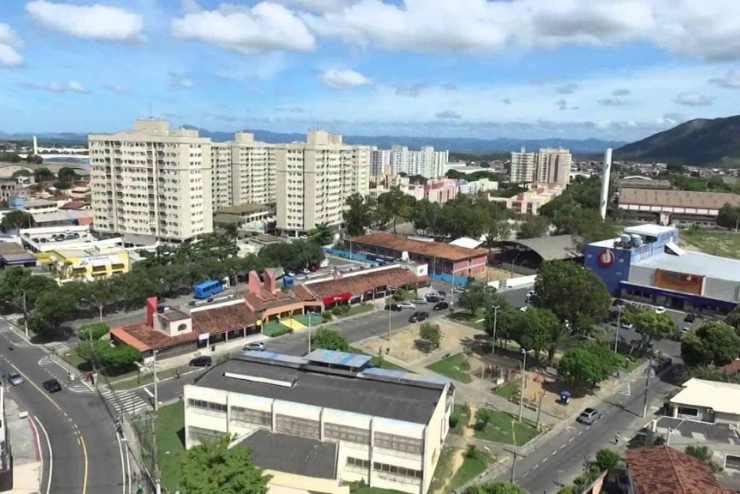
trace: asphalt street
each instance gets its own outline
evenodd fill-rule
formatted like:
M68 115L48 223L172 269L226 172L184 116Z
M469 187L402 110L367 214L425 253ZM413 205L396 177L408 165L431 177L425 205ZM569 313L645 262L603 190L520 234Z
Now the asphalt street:
M100 398L92 392L76 392L68 388L67 381L59 379L65 389L51 395L43 389L42 383L53 377L60 378L59 374L49 362L48 355L40 348L30 345L10 331L5 321L0 320L0 365L5 373L17 369L26 381L17 386L9 386L9 395L42 424L42 434L47 432L52 451L42 447L44 458L44 477L41 492L58 494L110 494L127 492L123 476L124 457L115 433L114 423ZM51 469L51 483L48 477ZM45 442L45 436L40 441Z
M651 412L662 404L662 398L677 387L653 376L648 387L648 400L653 406L649 407L648 418L642 418L645 384L645 375L633 379L629 387L623 386L611 399L596 406L603 416L591 426L574 422L526 456L516 462L514 479L520 486L532 494L548 494L556 492L582 472L585 463L594 459L596 452L603 448L616 448L615 438L626 430L647 423L651 417ZM511 477L511 472L507 472L499 478L508 481ZM620 446L629 438L620 436Z

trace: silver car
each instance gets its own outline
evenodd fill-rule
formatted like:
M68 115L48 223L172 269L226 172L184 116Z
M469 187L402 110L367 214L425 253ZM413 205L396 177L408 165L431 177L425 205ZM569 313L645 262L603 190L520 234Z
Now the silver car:
M8 382L9 382L14 386L21 385L24 381L24 380L23 376L18 373L13 372L8 374L7 377Z

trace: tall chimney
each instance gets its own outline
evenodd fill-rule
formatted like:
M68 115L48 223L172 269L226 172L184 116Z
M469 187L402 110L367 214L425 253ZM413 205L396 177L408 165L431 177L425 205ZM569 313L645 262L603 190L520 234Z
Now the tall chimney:
M604 162L602 174L602 180L600 204L600 215L603 221L606 217L607 207L609 196L609 189L610 173L612 162L612 148L607 148L604 155Z
M38 148L37 137L35 136L33 136L33 153L34 155L38 155Z

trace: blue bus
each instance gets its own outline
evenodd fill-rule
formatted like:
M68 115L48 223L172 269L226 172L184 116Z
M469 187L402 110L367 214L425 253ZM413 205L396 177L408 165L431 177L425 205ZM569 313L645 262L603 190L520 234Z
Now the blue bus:
M222 282L218 280L209 280L196 284L193 288L193 292L194 298L199 299L207 299L215 295L224 291L224 288Z

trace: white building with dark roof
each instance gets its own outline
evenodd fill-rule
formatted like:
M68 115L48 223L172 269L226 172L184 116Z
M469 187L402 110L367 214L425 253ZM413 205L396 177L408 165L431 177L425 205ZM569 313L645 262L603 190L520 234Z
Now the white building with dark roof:
M290 441L285 436L313 441L314 448L303 448L321 457L312 460L322 471L295 471L296 465L288 468L280 458L266 458L263 446L255 455L255 463L265 469L308 478L301 492L340 492L333 490L352 482L363 481L372 487L422 494L427 492L449 428L449 417L453 407L454 389L449 382L401 372L372 368L370 356L318 350L304 357L296 357L268 352L243 352L240 356L214 367L191 385L184 387L186 448L190 448L201 441L223 434L234 434L236 438L262 445L275 441ZM327 486L327 476L331 478L331 490ZM280 451L273 451L272 456L280 456Z

